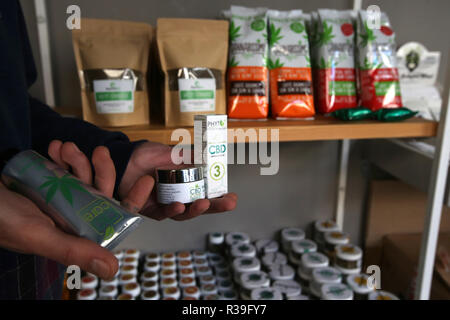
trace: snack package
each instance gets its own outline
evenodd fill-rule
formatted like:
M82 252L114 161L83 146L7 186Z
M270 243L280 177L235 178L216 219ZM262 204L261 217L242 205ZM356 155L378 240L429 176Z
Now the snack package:
M305 17L300 10L284 11L268 10L269 34L269 56L267 64L270 74L270 92L271 112L273 117L277 119L282 118L306 118L315 115L314 104L308 37L305 26L306 22Z
M164 98L165 122L166 126L193 126L194 114L226 114L226 100L225 77L227 61L228 41L228 22L216 20L162 18L157 20L157 42L160 65L164 75Z
M90 19L82 18L81 23L81 29L73 29L72 34L73 46L81 89L83 119L99 126L123 126L145 124L149 124L149 99L147 81L148 64L150 47L153 36L153 29L149 24L121 21Z
M268 115L268 71L266 66L266 62L268 54L266 8L248 8L237 6L231 6L230 27L229 31L230 41L230 47L228 69L228 114L229 118L240 119L266 119Z
M354 32L352 12L324 9L319 9L317 15L313 15L313 36L314 78L316 88L315 93L317 110L323 114L329 113L344 108L351 108L357 106L356 86L356 76L354 64Z
M368 23L368 16L366 11L359 11L357 25L358 39L357 62L358 66L359 88L360 104L365 107L375 111L381 108L396 108L402 106L398 72L396 65L395 35L391 27L387 15L381 12L380 22L382 26L378 29L370 29Z

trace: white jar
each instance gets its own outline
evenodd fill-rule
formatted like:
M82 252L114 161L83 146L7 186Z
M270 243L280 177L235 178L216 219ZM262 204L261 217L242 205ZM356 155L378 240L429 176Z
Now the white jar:
M281 237L282 249L287 253L291 250L290 244L291 242L301 240L305 238L305 233L302 229L298 228L294 228L290 227L292 228L285 228L281 230Z
M224 291L219 293L220 298L218 299L223 300L237 300L238 298L238 296L234 290L227 290L229 291Z
M195 259L193 262L193 263L196 269L197 268L204 267L208 267L209 265L207 260L205 259Z
M350 235L347 233L339 231L334 231L332 232L326 232L324 235L325 242L324 243L324 252L330 259L330 261L334 261L335 253L335 247L339 245L348 244L350 241Z
M381 290L377 290L369 294L368 299L369 300L399 300L399 298L393 294L389 292Z
M122 266L125 266L130 265L136 267L138 267L139 263L138 259L134 257L128 256L130 257L124 257L122 260Z
M163 253L161 257L161 261L163 262L168 261L175 262L176 260L176 255L174 253L170 252L165 252L167 253Z
M270 278L275 281L278 280L290 280L294 279L295 275L295 272L293 268L289 265L285 264L286 265L275 265L271 266L269 274Z
M340 271L335 268L331 267L321 267L315 268L312 272L312 279L310 283L310 290L315 293L320 297L322 292L321 289L324 284L332 284L341 283L342 279L342 275Z
M123 259L127 257L131 257L134 258L139 259L140 253L141 252L137 249L128 249L124 251L124 257Z
M327 283L329 284L324 284L321 289L321 295L323 300L353 300L353 292L347 285L340 283L335 284L333 283Z
M256 251L255 247L251 244L236 244L231 247L231 255L233 258L242 257L249 257L251 258L256 256Z
M317 250L317 245L314 241L307 239L301 239L303 240L293 241L291 243L291 250L289 254L289 259L293 264L298 265L299 265L301 260L301 256L306 253L312 252L316 252Z
M208 259L209 263L211 266L215 266L217 265L225 262L225 259L220 255L211 255Z
M278 280L273 282L272 287L277 289L287 298L291 297L298 296L301 294L301 285L297 282L293 280Z
M261 267L259 260L256 258L252 258L240 257L242 258L237 258L233 260L234 279L236 283L239 283L240 279L240 275L245 272L252 272L259 271Z
M314 227L314 241L321 247L324 243L325 242L324 235L326 232L339 231L340 229L334 221L330 220L319 220L315 222Z
M213 273L212 269L210 267L206 266L207 267L199 267L195 269L196 271L197 276L199 277L203 276L212 275Z
M277 289L269 287L267 288L261 288L253 289L250 296L251 300L282 300L282 296L281 292Z
M81 289L94 289L97 287L98 283L98 278L95 276L87 275L81 278Z
M193 268L194 266L192 262L193 261L187 260L180 260L182 261L178 261L177 264L178 269Z
M124 274L126 275L121 275L119 278L119 285L124 285L130 283L136 282L136 276L131 274Z
M139 284L135 282L136 283L129 283L122 286L122 293L130 294L131 295L135 298L139 296L141 292L141 289Z
M229 234L228 232L225 238L225 241L228 246L230 246L234 243L240 242L248 244L249 242L250 244L250 238L246 233L240 232L230 232Z
M160 168L156 168L157 184L157 198L159 203L164 204L169 204L175 202L180 202L185 204L194 202L196 200L205 198L205 187L203 177L203 171L201 167L189 167L187 168L178 169Z
M303 271L301 272L309 277L313 276L312 275L312 270L315 268L328 266L329 262L329 261L328 257L323 254L319 252L312 252L310 253L306 253L302 255L301 262L299 266L299 268Z
M159 293L155 290L149 290L147 291L143 291L141 295L141 300L159 300L160 298L160 297Z
M140 278L141 282L150 281L158 281L159 277L157 273L155 272L149 271L145 271L147 272L142 273Z
M123 265L120 269L120 275L130 275L137 276L138 271L136 266L130 265Z
M99 290L99 296L102 297L110 297L115 298L118 294L118 290L116 286L108 285L106 286L102 286Z
M206 275L199 277L200 284L202 285L211 284L215 285L216 283L216 278L214 276L210 275Z
M161 279L160 285L161 289L167 288L170 287L177 287L178 285L178 283L176 279L172 278L167 278L165 279Z
M198 299L200 299L201 293L199 288L195 286L190 286L192 287L187 287L183 289L183 297L192 297Z
M218 289L220 293L227 292L233 290L233 282L230 280L221 280L217 282Z
M81 289L77 294L77 300L94 300L97 298L97 294L95 290L93 289Z
M163 279L171 278L176 279L176 272L175 270L167 269L162 269L160 273L160 278Z
M117 298L116 300L136 300L134 299L136 298L131 295L127 293L121 293Z
M181 295L181 292L179 288L177 287L168 287L163 289L163 297L166 298L172 298L177 300L180 299Z
M268 269L272 266L274 265L278 265L287 264L287 260L286 255L280 252L272 252L270 253L266 253L262 258L262 262L264 266Z
M269 239L261 239L255 242L255 247L257 251L260 255L264 255L264 254L277 252L279 250L279 246L277 241Z
M368 295L374 291L376 289L369 283L369 279L370 277L366 274L359 273L357 274L348 275L346 281L349 286L354 292L354 296L355 300L366 300L368 299Z
M157 253L147 253L145 256L145 262L152 262L159 263L161 259L160 255Z
M201 295L204 297L215 294L219 293L218 292L217 287L215 285L211 284L201 285Z
M339 268L340 271L346 274L352 274L359 273L361 269L362 259L362 250L357 246L350 244L346 244L344 245L340 245L336 246L335 266Z
M115 256L119 261L124 257L124 254L123 250L115 250L113 253Z
M180 251L179 253L178 251L176 258L178 261L182 261L186 260L190 261L192 260L192 256L190 252L186 251Z
M119 285L119 281L117 277L115 277L109 280L106 280L102 279L100 283L101 288L102 287L107 286L117 286Z
M160 264L157 262L149 261L144 264L144 271L157 272L160 270Z
M179 284L180 288L182 288L194 286L196 285L195 279L191 277L184 277L180 279Z
M194 278L195 276L195 274L194 269L190 268L184 268L179 270L179 278L187 277L191 277Z
M141 287L142 291L157 291L158 289L158 283L155 281L145 281L144 283L143 281Z
M206 252L197 250L195 251L193 251L192 254L194 260L197 259L205 259L205 260L207 259L207 255ZM222 235L222 243L223 241L223 233Z
M250 296L252 289L269 287L270 283L270 280L268 276L265 272L259 271L255 271L257 272L248 272L241 274L239 281L242 287L242 291L241 293L246 296Z

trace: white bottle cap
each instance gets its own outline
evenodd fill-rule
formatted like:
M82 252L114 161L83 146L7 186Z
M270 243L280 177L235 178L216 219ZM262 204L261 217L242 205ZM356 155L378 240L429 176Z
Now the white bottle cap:
M154 262L159 263L161 260L161 258L159 254L157 253L147 253L145 256L145 262Z
M231 247L231 255L234 257L255 257L256 255L256 251L255 247L251 244L246 244L242 243L240 244L236 244Z
M295 277L295 273L294 269L290 266L286 264L284 265L271 265L269 274L271 279L276 280L290 280L294 278Z
M176 261L176 257L174 253L170 252L162 254L161 259L161 261L170 261L174 262Z
M324 284L321 289L321 295L324 300L353 300L353 292L347 285L340 283L334 284L336 283L327 283L329 284Z
M327 232L324 234L324 238L327 243L334 245L346 244L350 242L350 235L347 233L339 231L333 231L331 232Z
M200 293L200 289L199 288L195 286L190 286L192 287L187 287L183 289L183 296L186 297L193 297L199 299L201 295Z
M193 269L191 268L184 268L179 270L179 276L180 278L187 277L195 277L195 273Z
M280 291L283 295L287 297L287 298L295 296L299 296L301 293L301 285L297 282L293 280L278 280L274 282L272 286Z
M162 269L160 273L160 278L163 279L171 278L176 279L176 272L175 270L167 269Z
M196 268L196 272L197 276L202 277L200 276L208 275L212 275L213 273L211 268L209 267L198 267L200 268Z
M119 279L116 277L112 278L114 279L107 280L103 280L102 278L100 285L101 287L108 286L118 286L119 284Z
M305 233L302 229L298 228L294 228L290 227L292 228L286 228L282 229L281 234L282 239L284 242L288 242L301 240L305 238Z
M157 273L155 272L149 271L145 271L147 272L142 273L140 279L142 282L149 281L158 281L159 277Z
M121 275L119 278L119 285L124 285L130 283L132 283L136 282L136 276L131 274L124 274L126 275Z
M267 267L274 265L287 264L287 260L286 255L280 252L273 252L269 253L266 253L262 258L262 263Z
M224 291L220 293L220 300L237 300L238 298L238 296L234 290L227 290L229 291Z
M324 233L324 232L339 231L339 228L336 223L332 220L317 220L315 223L315 230Z
M176 270L176 265L175 261L162 261L161 265L161 269L164 270Z
M193 258L194 259L207 259L207 255L206 252L197 250L192 252Z
M203 267L208 267L209 265L207 260L205 259L195 259L193 262L193 263L196 268Z
M115 298L117 295L118 294L118 290L116 286L108 285L106 286L102 286L99 291L99 296L102 297L110 297Z
M257 272L247 272L240 275L240 283L245 290L249 290L257 288L268 287L270 284L270 280L268 276L265 272L259 271L255 271Z
M193 286L197 285L196 284L195 279L191 277L182 277L179 282L179 286L182 288Z
M301 262L304 267L308 269L321 267L328 266L329 262L329 261L328 257L321 253L317 252L310 252L312 253L307 253L303 254L301 258Z
M124 257L124 253L123 250L115 250L114 253L115 257L119 260L120 260Z
M312 278L315 282L319 284L332 283L340 283L342 280L342 274L340 271L333 267L318 267L320 268L315 268L312 272Z
M189 261L192 260L192 256L190 252L186 251L180 251L182 252L178 252L176 257L178 261L189 260Z
M158 283L155 281L144 281L146 282L142 282L141 289L144 291L157 291L158 289Z
M280 249L279 248L278 242L274 241L276 240L264 239L262 239L255 242L255 244L256 250L261 254L271 253L276 252Z
M133 296L134 297L136 297L140 295L141 291L140 285L136 282L132 283L129 283L122 286L122 293L127 293Z
M141 252L137 249L128 249L124 251L124 258L128 257L132 257L138 259L139 259L140 253Z
M177 287L166 287L168 288L164 288L163 292L163 296L166 298L173 298L177 300L180 299L181 293L179 288Z
M119 295L116 300L136 300L134 299L136 298L131 295L127 293L123 293Z
M139 263L138 259L134 257L124 257L122 260L122 266L129 265L136 267L138 267Z
M300 240L291 242L291 247L292 251L298 254L302 254L312 252L316 252L317 250L317 245L314 241L307 239L302 239L304 240Z
M93 289L81 289L77 294L77 299L80 300L94 300L97 298L97 294L95 290Z
M343 268L335 264L334 263L334 267L337 269L343 274L345 275L349 275L360 274L361 272L361 267L359 267L352 269Z
M353 261L357 260L362 259L362 249L357 246L350 244L343 244L345 245L340 245L336 246L336 257L344 260Z
M217 284L219 292L225 292L229 291L233 289L233 282L230 280L221 280L220 282L219 280Z
M253 258L241 257L242 258L237 258L233 260L233 268L236 272L240 273L244 272L259 271L261 266L259 261L257 258Z
M97 287L98 283L98 278L90 275L87 275L81 278L81 289L94 289Z
M201 285L201 295L205 297L206 296L219 293L218 292L217 287L215 285L211 284Z
M170 287L177 287L178 283L176 279L172 278L167 278L165 279L161 279L161 281L160 285L161 289L162 289Z
M146 262L144 265L144 270L147 271L158 272L160 270L160 266L159 263L151 261L150 262Z
M120 269L120 275L130 275L137 276L138 272L137 267L132 265L123 265Z
M238 232L231 232L226 235L225 241L228 246L230 246L236 241L238 241L244 243L250 243L250 238L246 233Z
M389 292L381 290L377 290L369 294L368 299L369 300L399 300L399 298L393 294Z
M148 291L143 291L141 295L141 300L159 300L160 298L160 296L157 290L146 290Z
M357 293L360 294L365 295L363 294L368 294L374 291L375 289L372 285L369 280L369 276L366 274L357 273L359 274L353 274L348 276L346 280L347 283L352 290Z
M199 277L200 283L201 285L212 284L216 284L216 278L214 276L210 275L207 275Z
M251 297L250 295L251 300L282 300L282 296L281 292L277 289L269 287L270 288L257 288L252 290L251 293Z
M217 245L223 244L224 240L224 234L220 232L212 232L214 233L209 233L209 238L208 236L209 242L209 243Z
M189 268L193 268L193 263L189 260L181 260L183 261L178 261L177 266L178 264L178 269Z

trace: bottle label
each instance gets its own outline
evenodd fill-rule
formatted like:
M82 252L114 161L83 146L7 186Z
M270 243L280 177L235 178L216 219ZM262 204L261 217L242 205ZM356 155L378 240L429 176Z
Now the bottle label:
M204 180L192 182L172 184L158 183L158 202L164 204L169 204L173 202L190 203L196 200L205 198L205 191Z

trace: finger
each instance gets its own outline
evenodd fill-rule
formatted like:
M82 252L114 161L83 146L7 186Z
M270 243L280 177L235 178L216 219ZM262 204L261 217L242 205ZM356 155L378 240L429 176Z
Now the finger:
M156 220L162 220L167 218L171 218L177 215L183 214L185 210L185 205L179 202L174 202L168 205L164 205L157 207L150 207L148 208L143 212L140 213Z
M180 221L191 219L196 217L206 212L208 209L210 205L210 201L206 199L199 199L194 202L188 206L184 213L176 216L172 217L173 220Z
M128 194L121 204L131 212L136 212L140 211L145 204L149 197L153 189L155 182L154 178L148 175L140 177L130 190Z
M210 207L209 208L206 213L216 213L220 212L231 211L235 209L236 208L238 196L234 193L229 193L222 196L224 197L214 199L210 199L211 203Z
M63 144L61 141L57 140L53 140L49 145L48 149L48 153L52 160L61 167L67 170L69 169L69 166L62 160L61 155L61 149Z
M86 184L90 185L92 182L92 172L89 160L78 148L73 142L67 142L62 145L61 151L61 157L63 161L69 165L72 169L74 174L82 181Z
M57 228L52 227L48 225L36 224L31 227L25 227L23 232L21 232L21 239L24 239L31 253L49 258L67 266L72 265L78 265L82 270L93 273L103 279L109 279L114 277L118 269L118 262L114 255L104 248L89 240L70 235L63 232Z
M109 150L105 146L100 146L94 149L92 157L92 163L94 167L95 173L95 179L94 184L97 189L103 193L106 197L112 197L114 189L116 177L116 173L114 164L111 158Z

